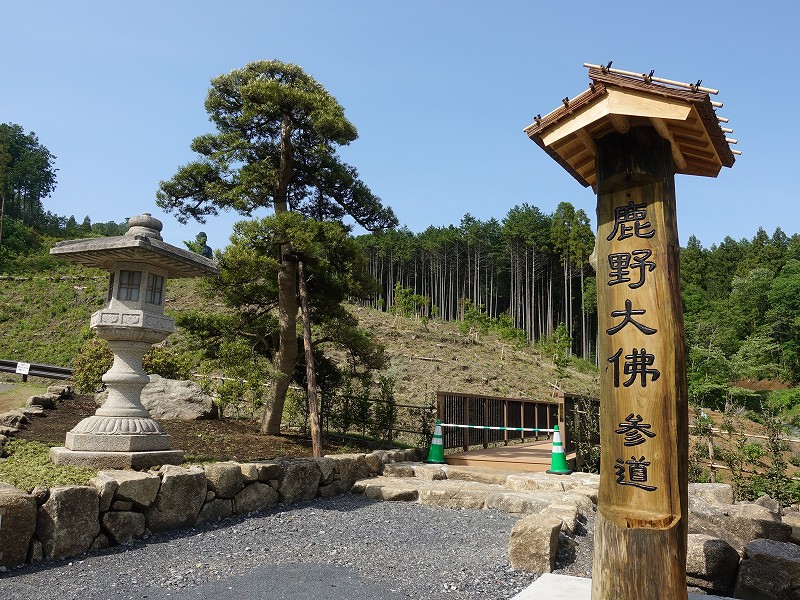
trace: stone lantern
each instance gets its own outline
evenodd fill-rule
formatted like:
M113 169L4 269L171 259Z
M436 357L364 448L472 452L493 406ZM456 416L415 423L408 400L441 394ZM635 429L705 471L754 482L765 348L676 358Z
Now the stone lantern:
M181 464L184 452L171 449L171 438L151 416L141 402L141 391L150 380L142 367L142 358L152 345L166 339L174 330L174 321L164 314L166 280L171 277L192 277L216 275L219 271L212 260L164 242L160 234L162 223L148 213L129 218L129 229L124 236L66 241L59 242L50 253L87 266L104 269L110 272L107 306L91 315L91 327L101 339L106 339L114 355L113 367L102 378L108 390L108 398L94 415L83 420L66 434L65 447L51 448L51 458L55 464L109 468L145 469L155 465Z

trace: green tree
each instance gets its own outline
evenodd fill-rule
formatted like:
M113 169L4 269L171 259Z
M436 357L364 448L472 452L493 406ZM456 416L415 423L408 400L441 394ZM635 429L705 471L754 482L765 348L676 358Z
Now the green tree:
M257 208L270 207L278 214L295 211L320 220L341 220L347 215L369 231L396 225L396 218L358 177L356 170L340 161L335 147L348 144L357 138L356 128L345 118L343 108L321 85L297 66L277 61L258 61L213 79L205 107L218 131L195 138L191 146L200 159L182 167L171 180L161 182L157 197L158 206L169 212L176 212L181 223L193 218L201 222L223 210L232 209L249 216ZM297 263L281 260L293 250L285 244L279 251L270 249L281 263L277 271L280 338L274 357L275 368L280 373L262 430L269 433L278 433L287 388L297 363Z
M34 132L26 134L21 126L11 123L0 123L0 246L3 238L3 220L6 214L21 220L27 225L32 225L43 212L41 201L55 189L56 181L55 157L39 141Z

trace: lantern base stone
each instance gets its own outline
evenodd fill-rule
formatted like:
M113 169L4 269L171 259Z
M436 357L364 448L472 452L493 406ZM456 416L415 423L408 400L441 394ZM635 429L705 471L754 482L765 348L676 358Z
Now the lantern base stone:
M175 465L183 464L184 452L180 450L149 451L135 452L83 451L73 450L63 447L53 447L50 451L50 459L55 465L86 467L97 469L127 469L144 470L154 466L159 466L168 464Z

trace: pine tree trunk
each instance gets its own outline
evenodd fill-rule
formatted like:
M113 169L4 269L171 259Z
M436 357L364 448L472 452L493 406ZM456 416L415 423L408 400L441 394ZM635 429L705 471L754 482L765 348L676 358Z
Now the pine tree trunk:
M302 259L298 264L298 282L303 328L303 337L305 354L310 427L312 442L312 451L313 457L322 457L322 442L319 418L318 394L315 371L315 365L312 348L311 328L305 270Z

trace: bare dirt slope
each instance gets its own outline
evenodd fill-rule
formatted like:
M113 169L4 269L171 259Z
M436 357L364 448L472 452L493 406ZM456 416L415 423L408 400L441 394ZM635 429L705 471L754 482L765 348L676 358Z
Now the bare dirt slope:
M385 347L391 359L390 373L396 380L395 397L399 403L427 404L434 400L437 391L482 394L492 396L549 399L556 389L597 397L599 393L599 374L587 363L569 365L561 374L550 359L543 357L531 346L519 347L492 334L484 336L460 333L457 323L434 321L425 324L412 318L398 317L376 310L360 307L351 307L362 326L370 330Z

